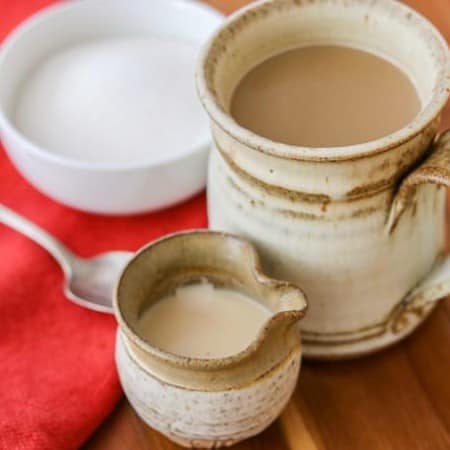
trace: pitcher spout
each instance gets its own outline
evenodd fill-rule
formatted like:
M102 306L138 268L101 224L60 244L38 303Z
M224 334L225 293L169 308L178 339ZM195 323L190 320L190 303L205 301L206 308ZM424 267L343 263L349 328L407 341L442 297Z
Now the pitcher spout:
M288 350L292 350L300 345L300 334L297 324L304 316L307 309L307 300L305 295L300 288L290 283L271 279L264 276L259 281L266 290L265 295L261 297L261 301L272 311L272 315L268 319L249 348L250 352L267 352L269 355L276 347L283 347Z

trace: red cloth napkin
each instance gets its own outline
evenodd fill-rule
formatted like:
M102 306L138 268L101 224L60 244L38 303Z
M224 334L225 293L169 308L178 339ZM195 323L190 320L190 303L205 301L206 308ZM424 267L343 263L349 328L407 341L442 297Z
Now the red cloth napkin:
M121 395L120 388L114 363L114 341L116 325L113 317L83 309L66 300L62 292L63 274L53 259L46 252L26 238L0 224L0 449L10 450L17 449L76 449L84 442L111 411ZM53 202L30 186L12 166L2 148L0 148L0 201L49 231L83 257L112 249L135 250L150 241L164 234L187 228L197 228L206 226L205 200L203 195L171 209L152 214L123 218L111 218L82 213ZM36 10L51 2L47 0L0 0L0 40L18 23Z

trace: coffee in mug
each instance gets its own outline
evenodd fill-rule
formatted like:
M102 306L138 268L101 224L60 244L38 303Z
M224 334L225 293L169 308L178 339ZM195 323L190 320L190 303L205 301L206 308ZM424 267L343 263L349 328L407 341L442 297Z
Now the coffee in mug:
M349 47L328 45L319 45L293 49L274 56L259 64L243 77L232 96L231 114L240 125L271 140L288 144L316 147L342 146L367 142L387 135L401 128L410 122L420 110L420 101L413 83L403 71L394 64L374 54Z

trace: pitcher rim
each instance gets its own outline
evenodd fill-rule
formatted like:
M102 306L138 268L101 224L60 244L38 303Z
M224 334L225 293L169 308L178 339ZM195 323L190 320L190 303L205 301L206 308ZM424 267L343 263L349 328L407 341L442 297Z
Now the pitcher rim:
M236 235L230 233L205 229L196 229L173 233L164 236L140 248L126 265L117 282L114 294L113 303L114 313L120 329L131 341L147 354L160 360L176 366L194 369L213 370L227 368L238 364L247 359L257 352L267 338L272 327L289 317L299 320L304 316L308 306L306 295L300 287L290 282L271 278L265 275L261 270L259 256L254 246L248 241ZM169 240L174 239L188 235L193 236L202 234L234 239L244 244L249 251L251 257L250 264L252 272L257 282L274 287L274 289L289 288L298 292L303 301L303 305L295 309L291 309L274 312L268 317L249 345L237 353L225 357L205 358L199 358L180 355L166 351L152 344L142 336L135 325L129 322L123 313L120 301L119 288L127 272L139 256L155 246L163 244Z

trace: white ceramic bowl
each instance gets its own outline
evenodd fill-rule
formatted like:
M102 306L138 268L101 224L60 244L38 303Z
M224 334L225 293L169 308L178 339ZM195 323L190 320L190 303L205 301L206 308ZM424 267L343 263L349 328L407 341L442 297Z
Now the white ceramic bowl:
M121 35L145 35L168 36L190 42L201 46L222 20L220 13L196 1L165 0L87 0L60 4L45 9L22 24L8 37L0 51L0 135L8 154L20 172L38 189L52 198L77 209L104 214L130 214L159 209L186 199L202 189L205 184L209 134L207 127L199 145L164 159L139 163L84 162L49 151L35 144L15 127L10 117L15 105L17 95L23 82L36 65L53 53L88 39Z

